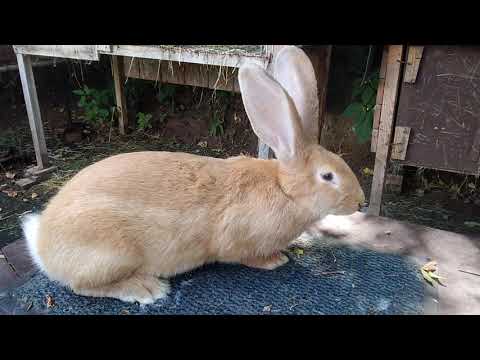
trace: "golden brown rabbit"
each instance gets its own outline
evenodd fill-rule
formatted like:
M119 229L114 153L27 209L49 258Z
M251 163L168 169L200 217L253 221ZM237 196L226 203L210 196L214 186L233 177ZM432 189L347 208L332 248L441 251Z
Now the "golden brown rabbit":
M24 220L23 226L31 255L38 267L52 279L70 287L75 293L88 296L117 298L129 302L151 303L167 295L169 290L168 278L211 262L238 263L257 268L272 270L288 261L288 257L281 252L310 225L328 214L346 215L354 213L364 201L364 194L353 172L341 158L318 145L318 106L317 87L313 68L304 51L290 45L280 52L274 65L274 77L269 76L260 66L246 64L239 70L239 82L246 111L257 136L274 150L277 159L265 160L239 156L227 159L204 157L182 153L158 152L138 152L113 156L85 168L69 181L50 202L41 215L32 215Z

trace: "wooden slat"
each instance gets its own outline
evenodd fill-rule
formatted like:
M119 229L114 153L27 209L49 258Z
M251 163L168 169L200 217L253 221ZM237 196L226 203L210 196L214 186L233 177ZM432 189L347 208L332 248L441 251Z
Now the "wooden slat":
M143 45L112 45L110 51L106 51L102 49L97 50L101 53L120 56L159 60L164 60L178 62L182 62L207 65L233 67L238 68L245 62L253 62L265 68L268 63L268 57L252 55L224 54L220 54L209 52L195 51L176 49L169 49L158 47Z
M405 160L409 141L411 129L410 127L396 126L395 131L390 158L397 160Z
M415 83L423 53L424 46L409 46L407 50L407 62L405 68L403 81L406 83Z
M403 180L403 176L401 175L387 174L386 177L386 187L388 187L390 191L392 191L396 193L400 193L402 190Z
M65 58L75 59L82 60L93 60L95 61L99 59L97 49L97 45L13 45L14 49L16 53L31 55L42 56Z
M371 145L371 152L376 152L376 148L378 135L378 128L379 126L382 107L385 80L386 72L386 66L388 58L388 46L384 46L383 51L381 65L379 73L379 81L376 99L376 103L374 111L374 117L372 130Z
M17 53L17 60L24 96L26 108L33 140L37 164L37 169L41 170L48 167L48 156L41 115L36 88L32 67L31 56L19 53Z
M122 57L116 56L112 56L112 68L114 80L115 93L119 126L119 130L120 134L124 135L128 126L128 119L126 105L126 101L124 89L125 78L124 73L124 62Z
M305 48L303 49L310 59L314 68L318 90L319 111L318 124L318 140L320 143L321 133L326 121L327 112L326 109L326 99L329 76L330 63L332 46L318 46Z
M167 83L200 87L240 93L237 76L239 69L233 68L195 64L134 58L125 58L124 65L124 72L126 77L157 81Z
M381 116L379 126L374 173L372 184L369 208L369 213L373 215L379 215L381 210L381 205L385 183L385 177L391 145L392 136L394 124L394 119L397 101L397 97L399 86L401 63L403 52L403 45L389 45L388 57Z

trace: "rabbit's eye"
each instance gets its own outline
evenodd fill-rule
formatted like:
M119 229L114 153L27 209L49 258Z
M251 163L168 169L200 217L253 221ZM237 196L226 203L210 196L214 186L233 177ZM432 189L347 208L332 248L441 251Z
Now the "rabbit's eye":
M329 173L326 173L322 175L322 178L326 181L332 181L333 179L333 175L330 171Z

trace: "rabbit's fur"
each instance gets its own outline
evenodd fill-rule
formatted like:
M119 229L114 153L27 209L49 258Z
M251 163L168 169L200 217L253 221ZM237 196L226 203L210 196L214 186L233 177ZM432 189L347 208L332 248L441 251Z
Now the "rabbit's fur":
M50 278L70 287L78 294L89 296L112 297L131 302L149 303L167 295L169 288L167 278L211 262L239 263L263 269L273 269L289 261L282 250L313 223L328 214L346 215L355 212L365 199L357 178L341 158L318 145L318 101L315 75L309 59L299 48L288 46L281 51L274 65L274 79L258 66L249 64L242 66L239 72L239 82L245 107L255 133L274 150L277 159L264 160L240 156L227 159L204 157L182 153L158 152L140 152L117 155L98 162L84 169L68 182L50 202L41 215L31 215L24 220L24 231L32 258Z

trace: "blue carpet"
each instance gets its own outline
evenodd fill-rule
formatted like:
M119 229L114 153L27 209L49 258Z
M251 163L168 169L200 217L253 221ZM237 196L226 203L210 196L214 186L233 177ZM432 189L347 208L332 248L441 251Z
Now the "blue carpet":
M290 263L273 271L262 271L237 265L213 264L171 279L172 291L167 298L150 305L129 304L113 299L82 297L73 294L70 290L50 281L41 274L36 274L25 284L10 294L22 306L50 314L220 314L327 314L419 314L423 312L426 292L424 283L415 265L404 257L345 247L334 246L321 242L305 249L303 255L289 251ZM53 298L55 306L47 308L46 303L47 294Z

